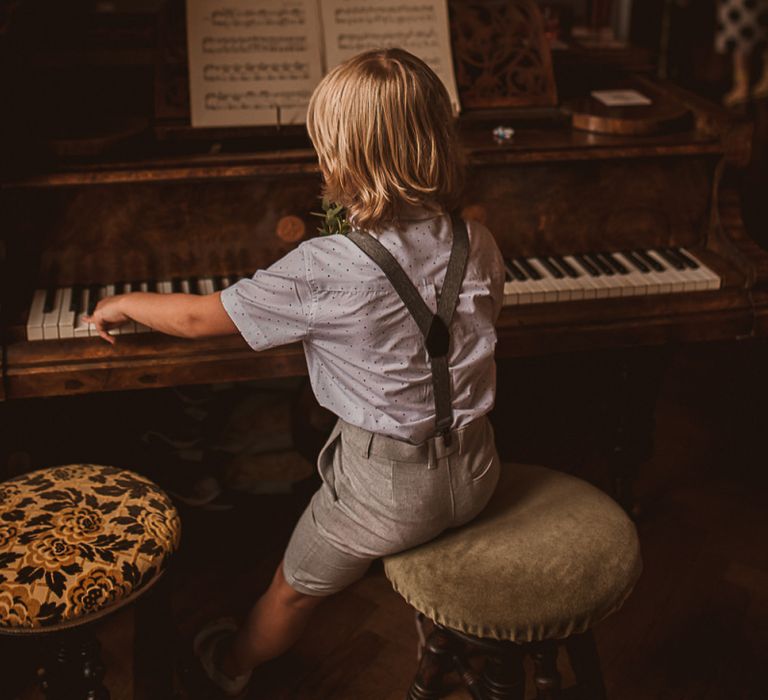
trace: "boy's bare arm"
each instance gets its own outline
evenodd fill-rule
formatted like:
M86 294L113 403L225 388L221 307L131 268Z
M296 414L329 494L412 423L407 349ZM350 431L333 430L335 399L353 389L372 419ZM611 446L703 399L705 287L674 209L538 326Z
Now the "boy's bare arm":
M191 338L232 334L237 333L237 329L222 305L219 292L203 296L188 294L161 294L137 292L103 299L97 305L92 316L85 319L95 325L100 336L112 344L116 339L109 334L108 330L131 320L145 325L157 331L179 337Z

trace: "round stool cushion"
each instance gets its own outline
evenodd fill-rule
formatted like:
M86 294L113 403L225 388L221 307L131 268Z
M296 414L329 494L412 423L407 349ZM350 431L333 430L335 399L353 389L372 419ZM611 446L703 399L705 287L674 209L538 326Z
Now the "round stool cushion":
M173 504L161 489L143 476L113 467L82 464L43 469L0 483L0 633L32 632L77 625L126 603L158 579L180 540L180 521Z
M385 571L391 583L410 605L441 625L480 637L524 642L563 638L584 631L620 607L631 591L642 570L636 527L617 503L606 494L581 479L543 467L505 463L495 495L480 516L463 527L446 531L433 541L384 559Z

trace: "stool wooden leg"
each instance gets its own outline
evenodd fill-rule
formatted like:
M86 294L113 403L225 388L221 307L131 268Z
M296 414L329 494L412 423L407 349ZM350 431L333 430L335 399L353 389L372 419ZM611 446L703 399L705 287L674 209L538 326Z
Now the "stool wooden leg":
M543 645L536 648L532 655L534 662L534 682L537 692L536 696L537 700L558 700L561 696L560 692L561 688L561 678L557 668L557 647L554 645Z
M61 635L56 642L40 675L40 685L47 700L110 700L110 694L103 684L105 670L100 654L100 643L92 633L78 630Z
M477 674L464 659L462 654L456 653L453 657L453 665L458 672L464 685L467 689L474 700L489 700L487 693Z
M456 643L449 634L440 628L436 628L429 636L423 650L416 676L407 695L407 700L438 700L441 694L443 677L452 667Z
M517 644L497 654L489 656L486 662L483 677L483 683L489 700L524 700L525 694L525 673L523 665L524 654Z
M607 700L607 696L596 646L592 632L589 630L582 634L573 635L565 640L565 647L578 685L581 690L581 697L588 698L592 700Z

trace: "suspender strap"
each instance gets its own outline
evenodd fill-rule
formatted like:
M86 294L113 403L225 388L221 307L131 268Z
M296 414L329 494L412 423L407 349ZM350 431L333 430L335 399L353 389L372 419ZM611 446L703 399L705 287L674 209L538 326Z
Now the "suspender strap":
M353 229L347 236L354 243L381 268L400 297L422 333L430 360L436 415L436 433L448 436L453 420L448 359L450 343L449 327L456 307L466 268L469 247L466 223L456 215L452 215L453 239L450 257L437 307L437 314L433 314L403 269L387 249L376 238L365 232Z

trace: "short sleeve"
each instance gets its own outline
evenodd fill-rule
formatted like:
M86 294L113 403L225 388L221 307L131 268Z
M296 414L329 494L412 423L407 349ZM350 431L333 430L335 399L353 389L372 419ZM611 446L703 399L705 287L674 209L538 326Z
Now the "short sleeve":
M497 321L503 307L505 276L505 267L503 257L492 235L489 234L492 240L494 249L493 258L493 264L491 274L491 280L492 282L491 291L494 301L494 323Z
M222 305L248 344L255 350L263 350L273 347L303 340L308 336L310 326L312 297L308 277L304 250L299 246L268 268L256 272L252 278L244 278L221 292Z

